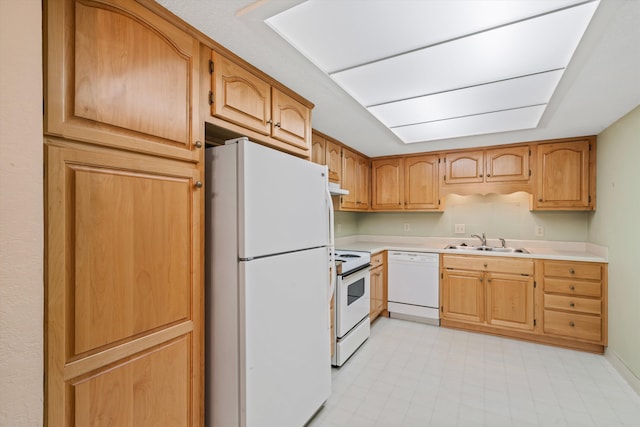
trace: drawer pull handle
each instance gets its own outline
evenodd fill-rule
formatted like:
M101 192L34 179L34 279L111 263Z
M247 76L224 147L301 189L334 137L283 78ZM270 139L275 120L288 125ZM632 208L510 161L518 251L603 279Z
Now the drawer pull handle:
M575 303L574 302L570 302L569 305L571 307L575 307Z
M485 268L489 265L486 263L483 264Z
M575 323L572 321L570 321L569 324L570 327L575 327Z
M575 290L575 286L574 285L570 285L569 288L572 292L573 291Z
M575 270L573 268L569 268L571 269L569 270L570 274L575 274Z

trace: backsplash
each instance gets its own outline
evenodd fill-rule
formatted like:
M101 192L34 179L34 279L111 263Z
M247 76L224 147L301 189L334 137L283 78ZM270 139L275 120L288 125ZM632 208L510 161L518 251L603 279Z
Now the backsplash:
M590 212L530 212L529 207L529 193L518 192L510 195L478 195L468 196L448 195L445 200L445 212L376 212L366 213L336 212L335 221L335 231L338 238L357 234L364 235L381 235L435 237L468 237L472 234L486 233L487 237L526 240L586 241L588 237L588 220ZM456 234L454 230L455 224L465 224L465 234ZM543 236L536 236L537 225L543 228ZM404 230L407 223L409 230Z

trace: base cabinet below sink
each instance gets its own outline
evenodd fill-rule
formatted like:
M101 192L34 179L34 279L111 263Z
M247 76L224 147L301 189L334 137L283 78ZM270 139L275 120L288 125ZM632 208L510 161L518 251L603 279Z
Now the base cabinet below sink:
M541 260L502 257L442 254L441 259L441 278L440 293L442 326L504 336L603 354L607 341L607 265L603 263Z

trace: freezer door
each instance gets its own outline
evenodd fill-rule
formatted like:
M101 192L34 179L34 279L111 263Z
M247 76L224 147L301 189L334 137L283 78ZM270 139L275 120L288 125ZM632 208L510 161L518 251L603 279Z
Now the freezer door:
M328 245L329 241L329 202L326 189L328 181L326 167L244 140L238 143L238 172L239 258L244 259Z
M331 386L329 330L327 320L329 307L327 301L328 271L328 255L325 247L310 250L240 262L241 324L241 363L244 367L241 371L241 399L244 403L244 410L241 416L241 424L250 427L264 426L297 427L304 425L329 397Z

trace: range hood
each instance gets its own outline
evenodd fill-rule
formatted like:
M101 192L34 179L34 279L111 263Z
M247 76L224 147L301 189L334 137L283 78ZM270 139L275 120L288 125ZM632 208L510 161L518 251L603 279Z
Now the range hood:
M340 185L336 183L329 182L328 185L329 191L331 195L348 195L349 191L345 189L340 188Z

